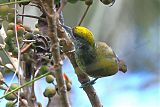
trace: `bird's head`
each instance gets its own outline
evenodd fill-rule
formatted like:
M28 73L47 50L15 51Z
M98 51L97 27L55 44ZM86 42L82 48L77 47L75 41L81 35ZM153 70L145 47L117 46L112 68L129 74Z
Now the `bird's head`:
M75 40L81 42L82 43L86 43L93 47L95 47L95 42L94 37L91 31L85 27L81 26L77 26L72 29L73 31L73 35Z

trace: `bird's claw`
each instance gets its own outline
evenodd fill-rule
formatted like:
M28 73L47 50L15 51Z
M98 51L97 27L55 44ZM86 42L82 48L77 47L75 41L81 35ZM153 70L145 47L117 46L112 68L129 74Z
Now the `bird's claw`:
M90 85L92 85L96 83L95 81L99 78L96 78L92 80L82 84L80 87L80 88L84 88Z

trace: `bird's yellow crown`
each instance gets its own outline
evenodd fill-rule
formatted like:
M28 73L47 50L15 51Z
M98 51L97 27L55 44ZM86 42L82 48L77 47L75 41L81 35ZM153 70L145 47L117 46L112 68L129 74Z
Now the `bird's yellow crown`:
M91 46L94 46L95 44L94 37L91 31L85 27L81 26L77 26L73 28L73 32L74 36L78 36L85 39L90 45L91 43Z

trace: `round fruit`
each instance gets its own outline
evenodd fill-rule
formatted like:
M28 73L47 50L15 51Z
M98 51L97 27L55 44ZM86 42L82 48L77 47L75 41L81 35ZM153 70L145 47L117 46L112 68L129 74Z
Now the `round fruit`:
M8 22L14 22L15 19L15 15L13 13L9 13L11 14L8 14Z
M43 93L43 94L45 97L49 97L49 98L54 96L56 93L56 89L53 87L47 87Z
M49 75L47 76L46 77L46 82L49 83L53 83L54 79L53 75Z
M8 30L13 30L15 25L12 21L11 23L8 24Z
M7 32L6 33L8 38L10 38L14 37L15 34L13 30L7 30Z
M38 107L42 107L42 104L39 102L37 102Z
M6 107L15 107L15 103L12 101L10 101L6 103Z
M47 66L43 65L42 65L39 71L40 75L42 75L48 72L49 71Z
M70 82L68 82L67 84L66 82L67 90L68 91L72 90L71 89L71 85L72 86Z
M12 101L16 99L16 96L12 93L6 96L5 97L6 100L11 100Z
M31 40L35 37L34 36L32 33L28 32L25 34L25 39L30 40Z
M12 55L15 57L19 56L18 55L18 48L16 48L12 51Z
M21 36L22 37L18 37L19 44L20 43L24 42L23 41L23 37Z
M85 4L88 5L92 5L93 1L94 0L85 0Z
M115 0L100 0L103 4L108 5L111 3L112 3L112 6L114 4Z
M5 46L5 50L9 52L12 52L14 49L13 43L9 43L11 44L6 44Z
M37 28L35 28L33 32L33 34L41 34L39 29Z
M37 22L35 25L35 28L38 28L39 26Z
M25 29L24 28L17 25L17 35L20 37L22 37L25 31Z
M5 38L5 42L8 46L13 47L11 46L12 44L12 38L8 36Z
M19 84L17 83L12 83L10 87L11 90L13 90L19 87Z
M9 10L9 9L8 5L2 5L4 6L0 6L0 15L3 16L7 15Z
M27 5L31 2L29 1L30 2L25 2L19 3L22 5Z

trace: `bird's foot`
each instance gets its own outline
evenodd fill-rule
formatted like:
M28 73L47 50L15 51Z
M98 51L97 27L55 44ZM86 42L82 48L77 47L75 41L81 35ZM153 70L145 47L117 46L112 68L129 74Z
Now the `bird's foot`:
M95 81L99 78L96 78L92 80L84 83L80 86L80 88L84 88L90 85L92 85L96 83Z

